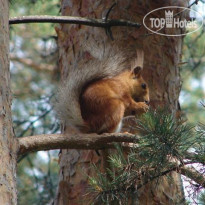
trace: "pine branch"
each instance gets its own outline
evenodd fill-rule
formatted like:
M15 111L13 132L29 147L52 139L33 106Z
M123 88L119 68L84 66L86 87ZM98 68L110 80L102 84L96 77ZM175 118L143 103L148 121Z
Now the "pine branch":
M97 149L114 148L116 147L112 144L108 144L110 143L117 142L137 142L139 138L135 135L131 134L119 133L107 133L100 135L92 133L93 134L48 134L32 136L27 137L17 138L19 144L19 148L18 155L22 155L31 152L39 151L43 150L62 149Z
M94 178L90 178L90 182L91 188L96 195L96 200L102 201L107 199L111 200L115 199L119 200L122 198L126 199L129 193L132 193L152 181L157 180L173 172L176 172L183 175L192 180L200 187L205 187L205 181L204 170L198 171L192 168L187 167L189 164L198 163L204 164L204 128L202 127L197 129L198 131L194 130L191 126L180 123L173 118L167 110L163 110L151 111L147 113L141 118L137 120L137 127L140 132L139 132L142 136L137 143L137 147L134 147L127 156L127 160L121 153L122 150L118 149L116 154L112 153L109 159L110 166L114 169L108 171L109 179L105 178L108 177L98 171L99 174ZM191 148L195 149L195 153L190 153L187 151Z
M131 172L129 173L131 174L126 175L122 173L120 178L113 175L112 181L107 181L104 177L104 175L97 170L98 172L97 178L90 178L91 186L93 193L96 193L96 197L95 195L96 201L101 200L104 198L111 200L115 199L113 198L119 199L123 197L127 197L130 192L135 192L135 191L140 189L146 185L148 183L152 182L157 179L159 178L167 175L174 171L183 175L192 180L196 183L201 187L205 188L205 176L201 173L192 168L185 167L191 163L187 162L183 164L181 164L170 162L165 169L160 172L161 173L156 174L153 168L145 170L141 172L138 170L134 170L130 169L130 170L125 169L125 172ZM101 178L101 181L97 181L100 180ZM122 179L124 178L125 180Z
M134 22L128 21L121 19L112 20L108 19L92 19L80 17L66 16L52 16L44 15L41 15L37 16L28 16L16 17L10 18L9 23L10 25L14 24L33 23L61 23L74 24L78 24L97 27L107 28L115 26L125 26L138 28L142 25L141 24Z

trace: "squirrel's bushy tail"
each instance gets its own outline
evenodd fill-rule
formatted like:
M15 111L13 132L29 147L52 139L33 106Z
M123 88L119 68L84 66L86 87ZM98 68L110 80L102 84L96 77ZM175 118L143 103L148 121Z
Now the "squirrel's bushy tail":
M86 45L84 49L83 53L90 53L92 59L86 62L82 62L82 60L76 61L75 66L70 67L67 79L60 85L56 95L56 99L54 105L54 110L56 111L58 119L63 123L67 125L73 126L82 129L87 127L81 115L80 103L79 102L81 93L84 87L91 82L97 80L105 78L109 78L117 75L121 72L126 69L130 69L130 63L133 58L136 58L136 49L123 49L123 50L109 45L105 47L96 45L88 46Z

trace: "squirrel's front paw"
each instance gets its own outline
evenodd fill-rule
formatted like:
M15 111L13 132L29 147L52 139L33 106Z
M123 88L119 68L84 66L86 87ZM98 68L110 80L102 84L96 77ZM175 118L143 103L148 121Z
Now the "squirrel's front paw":
M126 116L133 115L140 115L147 112L149 109L149 105L148 105L144 102L135 102L131 105L133 106L128 107L128 109L126 110L124 115Z
M147 103L143 102L140 102L138 103L139 109L143 109L144 112L147 112L149 109L149 105Z
M133 110L132 114L133 114L136 115L134 114L140 115L147 112L149 109L149 105L148 105L144 102L138 102L137 104L136 102L135 110Z

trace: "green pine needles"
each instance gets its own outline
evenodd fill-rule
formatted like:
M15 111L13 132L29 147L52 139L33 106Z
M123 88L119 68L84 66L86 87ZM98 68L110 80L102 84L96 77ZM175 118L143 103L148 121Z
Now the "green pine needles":
M173 159L181 161L183 158L185 152L196 142L196 138L193 134L193 127L189 125L185 124L185 125L180 121L176 120L167 110L159 110L157 111L151 111L143 116L140 120L137 120L137 128L142 134L140 142L138 146L139 148L139 156L145 159L142 163L148 166L155 167L160 170L163 167Z
M130 144L130 150L125 152L125 146L127 148L127 144L116 144L116 151L113 151L109 158L110 167L105 174L101 173L95 166L96 172L96 177L90 177L90 190L95 196L95 204L110 204L110 202L116 202L116 204L125 204L129 198L134 196L141 187L154 180L155 186L160 182L161 176L168 176L170 181L171 179L170 175L166 175L172 171L180 172L181 168L188 164L196 163L201 163L205 166L205 126L201 125L196 128L175 119L172 114L166 110L151 110L140 119L136 119L136 131L141 137L137 139L137 143Z

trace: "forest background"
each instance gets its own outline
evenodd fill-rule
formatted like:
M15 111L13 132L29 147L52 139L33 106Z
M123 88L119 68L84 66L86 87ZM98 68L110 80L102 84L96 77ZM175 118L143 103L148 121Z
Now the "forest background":
M12 107L14 127L15 133L17 137L29 136L31 135L55 133L59 131L59 126L53 112L50 102L55 92L59 78L58 68L58 59L57 36L55 30L56 24L46 23L47 24L38 23L36 24L28 24L14 25L10 27L10 33L11 77L13 100ZM180 66L182 79L182 90L180 96L180 102L181 108L188 122L196 126L199 122L205 124L205 113L203 105L205 97L205 24L203 28L191 34L187 35L184 39L182 62ZM58 150L53 151L43 152L42 151L22 156L18 161L18 169L17 174L19 199L19 204L26 205L28 201L32 204L47 204L54 198L55 192L58 182ZM10 17L28 15L60 15L60 6L58 0L32 0L30 1L23 0L19 1L13 1L10 5ZM205 204L205 193L201 192L196 194L188 183L184 183L185 188L188 201L195 201ZM199 1L198 5L191 7L200 12L205 11L205 2Z

